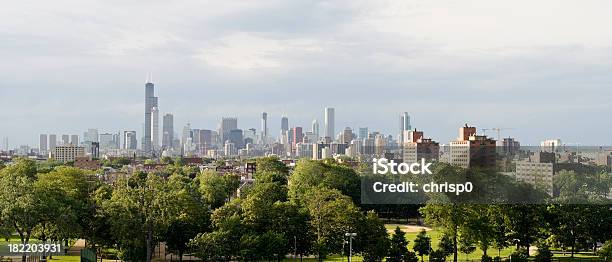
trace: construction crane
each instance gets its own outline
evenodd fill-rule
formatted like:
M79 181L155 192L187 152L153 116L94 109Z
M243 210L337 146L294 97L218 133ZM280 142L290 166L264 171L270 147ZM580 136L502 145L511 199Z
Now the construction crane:
M489 130L496 131L497 133L497 141L500 141L501 139L501 131L504 130L511 130L515 128L499 128L495 127L493 128L486 128L480 129L483 131L483 135L486 135L486 131Z

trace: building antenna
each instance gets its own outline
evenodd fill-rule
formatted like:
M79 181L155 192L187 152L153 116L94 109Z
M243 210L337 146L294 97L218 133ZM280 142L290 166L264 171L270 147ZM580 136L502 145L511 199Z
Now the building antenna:
M147 76L146 83L152 83L153 81L152 76L152 72L149 72Z

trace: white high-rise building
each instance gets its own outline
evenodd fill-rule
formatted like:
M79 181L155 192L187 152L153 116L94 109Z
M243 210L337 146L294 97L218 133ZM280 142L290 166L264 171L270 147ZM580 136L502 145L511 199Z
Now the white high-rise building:
M4 137L2 143L2 147L3 145L2 149L6 151L9 151L9 146L8 137Z
M192 132L191 128L190 123L187 123L184 127L182 131L182 134L181 141L183 153L185 154L191 151L193 138L192 136Z
M116 145L115 142L114 138L114 134L108 133L103 133L99 135L100 144L100 148L101 150L105 150L114 149Z
M85 142L99 142L99 138L98 131L97 129L88 129L88 130L85 134Z
M407 136L407 131L411 131L410 117L407 112L403 112L400 116L399 123L399 128L398 143L400 146L403 145L406 140Z
M312 126L311 131L314 136L315 140L310 142L317 142L320 136L319 129L319 124L316 118L312 122Z
M151 109L151 137L151 141L152 149L156 150L160 148L159 129L159 110L157 106L156 106Z
M137 144L136 131L124 131L124 137L123 142L124 140L123 147L125 149L133 150L137 149Z
M325 110L324 118L324 122L325 134L324 132L325 137L328 137L333 139L335 136L335 112L334 108L328 107L326 107Z

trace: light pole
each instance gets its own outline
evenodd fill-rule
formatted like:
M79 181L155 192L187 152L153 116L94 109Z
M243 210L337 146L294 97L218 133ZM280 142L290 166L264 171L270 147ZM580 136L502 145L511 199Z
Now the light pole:
M349 237L349 251L348 262L352 262L352 239L357 236L357 233L345 233L345 236L348 237Z

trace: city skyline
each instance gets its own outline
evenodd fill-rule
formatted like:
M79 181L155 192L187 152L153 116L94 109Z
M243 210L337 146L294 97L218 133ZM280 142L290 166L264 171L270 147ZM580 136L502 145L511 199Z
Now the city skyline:
M145 122L140 123L142 131L140 135L136 132L136 137L138 140L138 147L146 152L151 151L147 147L147 140L150 144L153 139L153 133L156 132L164 134L163 126L157 124L157 130L153 129L153 118L151 115L151 110L156 111L157 114L170 115L174 118L173 112L158 111L158 101L159 97L153 95L155 83L148 78L144 85L145 103L145 112L144 116ZM237 122L231 126L246 132L249 129L253 129L257 130L257 134L261 136L261 131L256 125L252 126L247 126L241 125L241 118L234 116L219 116L219 120L206 126L194 126L192 121L188 121L183 125L178 124L181 127L187 125L197 130L200 128L211 130L218 130L221 125L222 127L225 120L232 120ZM62 144L62 139L64 144L78 144L80 143L73 143L74 139L79 139L79 132L73 133L59 131L61 132L40 132L37 134L40 141L27 144L10 144L10 138L9 143L11 149L26 145L36 149L42 139L42 135L57 135L57 144ZM304 132L312 128L311 123L294 123L292 119L284 113L280 114L278 119L280 123L278 127L279 134L286 128L289 131L295 127L303 128ZM343 132L336 129L337 122L335 119L335 107L324 106L321 111L322 112L320 117L324 123L329 109L330 118L332 123L331 130L334 131L334 138ZM398 136L404 135L392 130L384 130L373 126L364 125L362 126L345 126L352 129L355 132L359 132L359 129L364 128L369 129L369 131L380 132L385 135L391 135L395 139L403 139ZM407 112L401 112L400 117L400 128L404 128L404 130L412 130L411 120L412 116ZM477 133L481 135L487 135L493 139L497 139L494 132L497 128L482 128L478 127ZM127 128L117 130L113 130L97 127L90 127L86 129L90 132L94 130L97 132L101 130L106 133L121 132L134 132ZM536 146L543 141L550 139L562 139L559 137L544 137L532 144L524 144L527 145L534 145ZM176 138L181 139L181 144L183 137L176 135L178 130L174 130L175 126L172 126L173 132L173 139ZM268 126L268 139L279 139L281 135L269 135L270 128ZM520 137L515 136L504 133L503 137L511 137L520 141ZM94 141L91 139L87 138L87 132L83 132L83 141ZM563 143L569 145L585 145L585 144L578 142ZM443 145L447 141L452 141L455 137L451 136L448 140L440 139ZM326 125L324 125L321 137L326 136ZM268 120L268 112L262 112L259 116L261 121L261 114L266 114L266 123ZM515 128L502 128L500 131L512 130ZM610 144L594 144L594 146L604 145L608 146ZM150 121L149 127L145 124L148 119ZM151 105L147 106L147 101L152 101ZM315 117L313 121L317 121L319 119ZM172 125L174 125L174 119L172 119ZM4 145L1 149L5 150ZM253 121L245 121L250 123ZM274 125L272 125L272 129L274 129ZM7 137L3 137L4 141ZM488 131L491 133L486 133Z
M188 121L196 128L214 129L221 117L234 116L240 119L240 129L261 128L261 112L268 112L269 135L276 136L281 115L286 114L292 126L309 127L313 119L318 119L323 133L323 107L335 107L335 130L364 127L397 136L397 114L408 111L415 126L441 142L454 138L454 129L466 122L483 128L513 127L504 134L520 139L524 144L535 144L544 139L559 138L567 142L587 145L612 144L608 131L612 123L606 120L612 109L608 100L612 95L612 63L612 29L602 26L611 18L603 11L607 2L587 1L558 3L553 1L498 3L472 0L469 4L408 2L400 3L359 2L337 3L309 1L226 4L187 2L179 6L159 1L146 6L123 3L117 8L106 8L111 3L97 2L86 6L22 2L9 4L0 11L0 39L4 40L0 77L0 138L8 137L11 147L23 144L36 145L40 133L79 134L88 128L97 128L104 132L123 130L142 131L142 86L147 74L154 73L160 114L174 113L175 132ZM145 19L155 14L156 19Z

